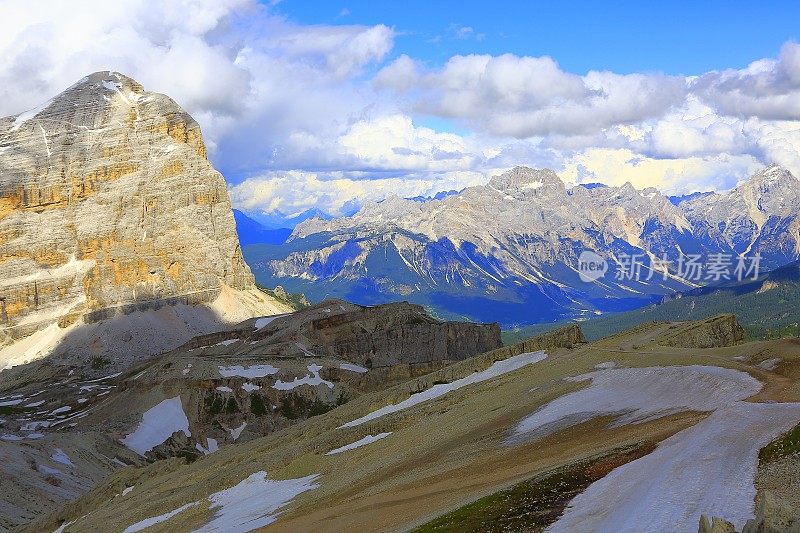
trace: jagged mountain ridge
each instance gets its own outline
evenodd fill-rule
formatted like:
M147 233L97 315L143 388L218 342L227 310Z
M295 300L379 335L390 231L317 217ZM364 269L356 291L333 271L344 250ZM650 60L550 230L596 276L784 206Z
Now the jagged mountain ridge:
M38 108L18 115L0 119L0 325L0 368L48 354L66 337L87 326L95 332L75 339L81 355L106 358L123 353L151 354L173 347L200 333L216 330L225 322L236 322L254 315L287 310L256 290L251 271L243 261L224 179L207 160L205 145L197 122L167 96L146 91L136 81L116 72L98 72L86 77ZM165 336L151 334L166 324L170 325Z
M777 268L800 257L800 221L798 214L800 203L800 183L789 171L774 165L758 173L729 192L724 194L714 193L695 198L681 204L697 235L710 241L726 245L737 254L760 253L765 260L765 266L770 269Z
M530 323L635 308L659 300L662 295L696 286L695 281L657 274L645 282L615 278L615 264L624 255L642 254L644 263L665 256L676 265L680 254L762 253L762 268L776 267L797 258L798 181L784 169L770 167L730 193L688 198L676 204L654 188L636 190L629 182L621 187L566 187L553 171L518 167L492 179L487 185L472 187L443 199L423 203L395 198L366 206L353 216L326 221L314 218L298 225L286 245L277 247L253 246L244 251L260 282L281 285L315 299L332 294L366 304L401 298L431 306L445 316L465 316L479 320L498 320L507 325ZM579 254L588 248L611 261L610 272L597 283L582 283L576 271ZM781 182L780 193L764 192L764 182ZM760 190L764 201L756 202Z

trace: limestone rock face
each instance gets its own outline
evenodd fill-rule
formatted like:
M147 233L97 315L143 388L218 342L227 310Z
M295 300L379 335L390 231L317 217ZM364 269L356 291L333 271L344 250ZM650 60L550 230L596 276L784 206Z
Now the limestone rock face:
M430 316L422 306L401 302L371 306L363 306L336 299L329 299L266 323L254 332L248 332L247 341L242 347L245 353L255 350L261 357L302 358L313 356L337 358L373 369L403 364L417 364L435 362L449 362L466 359L502 346L499 326L495 323L483 324L439 320ZM223 341L242 338L236 330L192 339L184 348L196 348ZM228 350L238 346L234 344Z
M405 302L399 302L373 307L363 307L314 320L302 330L309 339L315 339L313 344L326 347L328 354L346 359L374 368L407 363L426 363L436 359L452 361L462 360L501 346L500 329L497 324L476 324L465 322L443 322L430 317L423 307ZM327 303L336 305L335 300Z
M218 300L224 287L237 291L255 290L253 277L241 255L225 181L209 162L199 125L168 96L147 92L134 80L114 72L99 72L86 77L37 109L0 120L0 344L6 344L50 327L48 338L57 337L75 323L90 324L135 312L141 312L171 304L194 306Z

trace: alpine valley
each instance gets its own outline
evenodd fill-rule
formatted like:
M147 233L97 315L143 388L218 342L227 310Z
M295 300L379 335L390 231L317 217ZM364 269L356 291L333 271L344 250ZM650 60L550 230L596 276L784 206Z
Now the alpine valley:
M760 270L771 270L800 258L800 182L787 170L771 165L728 193L707 193L669 198L654 188L636 190L629 182L620 187L578 185L568 188L553 171L518 167L492 178L486 185L471 187L443 198L424 201L394 198L366 206L353 216L328 220L315 218L300 223L284 245L248 245L243 252L259 283L283 286L292 292L302 292L314 302L330 296L367 304L403 299L427 306L441 316L482 321L497 320L507 327L633 309L660 300L664 295L709 283L678 270L680 256L724 254L734 259L760 255ZM578 273L578 259L583 250L592 250L609 263L608 273L593 283L582 282ZM622 276L626 257L640 256L644 267L641 277ZM667 261L671 265L666 274L662 271Z

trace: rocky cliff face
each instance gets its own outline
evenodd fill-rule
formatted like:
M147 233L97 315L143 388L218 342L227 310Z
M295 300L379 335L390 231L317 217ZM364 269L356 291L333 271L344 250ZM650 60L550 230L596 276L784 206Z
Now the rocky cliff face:
M160 308L217 303L216 319L227 313L240 320L255 313L265 314L276 309L268 299L252 292L249 312L231 291L254 291L253 275L242 259L224 179L209 163L199 125L168 96L147 92L136 81L114 72L98 72L83 79L39 108L0 121L0 342L7 344L40 332L36 340L14 350L22 359L42 356L42 346L50 347L74 325L91 324ZM181 322L181 313L161 311L165 318ZM103 347L95 348L98 355L108 355Z
M365 307L314 320L304 328L308 337L328 355L347 359L371 368L429 362L433 360L456 361L498 348L501 344L499 326L495 324L475 324L464 322L444 322L431 318L421 306L401 302L381 306Z
M756 174L730 192L719 194L712 194L688 200L679 204L691 222L697 235L706 240L731 249L740 254L761 254L769 268L773 268L797 259L800 251L800 181L787 170L773 165Z

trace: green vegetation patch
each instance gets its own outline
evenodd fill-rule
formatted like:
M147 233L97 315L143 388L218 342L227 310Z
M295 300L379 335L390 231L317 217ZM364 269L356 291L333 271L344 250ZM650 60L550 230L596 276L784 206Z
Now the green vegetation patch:
M235 398L234 397L230 397L227 402L225 410L226 410L226 413L231 414L240 412L238 404Z
M800 453L800 425L797 425L790 431L782 435L762 449L759 453L759 459L760 463L768 463L784 457Z
M255 394L250 396L251 412L257 416L264 416L269 412L267 407L263 399L260 395Z
M92 369L96 370L100 370L104 368L110 364L111 360L107 358L104 358L100 356L95 356L91 358L90 365Z
M273 290L258 284L257 283L257 288L261 291L267 294L273 298L287 305L296 311L304 308L310 306L310 303L304 294L300 293L289 293L280 286L278 286Z
M615 468L645 455L654 449L653 443L622 449L605 456L569 465L523 482L513 487L487 496L427 523L414 530L417 533L440 532L475 532L542 531L557 520L569 502L592 483L602 478Z
M215 397L207 397L205 401L206 402L206 406L211 416L219 415L223 410L225 406L225 398L217 396Z
M290 394L282 399L279 410L284 417L291 420L303 419L308 418L326 413L336 407L341 398L334 404L329 404L317 399L311 400L295 394Z
M800 308L796 304L800 296L800 279L778 279L777 287L761 292L762 281L745 282L741 285L718 290L705 294L695 295L690 292L680 297L629 312L612 313L579 323L587 339L591 341L606 337L651 321L662 322L701 320L725 313L735 314L739 323L745 328L747 340L762 340L800 336ZM502 332L502 341L508 345L570 323L565 321L530 326ZM771 279L769 274L763 279Z

